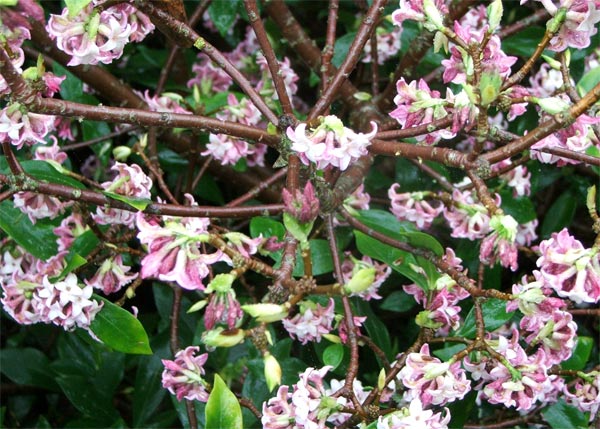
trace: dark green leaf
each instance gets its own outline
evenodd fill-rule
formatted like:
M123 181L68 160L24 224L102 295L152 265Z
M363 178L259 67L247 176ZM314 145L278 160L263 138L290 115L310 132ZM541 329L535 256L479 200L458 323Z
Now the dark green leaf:
M239 0L228 0L226 1L217 1L211 2L209 9L209 15L216 28L218 29L221 36L225 37L233 24L237 16L237 13Z
M571 357L567 360L561 364L561 368L565 370L574 370L576 371L583 370L590 357L591 353L594 343L593 338L589 337L581 336L576 338L576 344Z
M567 428L571 429L588 428L588 420L583 412L573 406L568 404L561 398L555 403L545 408L541 414L545 421L548 422L553 429L563 429Z
M545 239L550 237L553 232L556 232L567 226L572 222L578 203L577 198L568 189L555 200L546 213L547 213L542 223L540 231L540 238Z
M582 97L590 91L594 87L600 82L600 67L595 67L583 76L577 85L577 89L579 93Z
M73 375L63 374L55 379L71 403L76 408L86 416L92 416L105 426L108 426L118 418L119 416L111 402L111 397L100 391L91 383L89 378L79 375Z
M361 316L366 316L367 318L363 325L369 335L373 341L384 353L389 358L393 357L393 352L389 333L387 327L373 311L369 303L369 302L357 298L352 300L357 309L356 315Z
M466 348L465 344L458 344L448 345L444 348L433 351L432 354L437 357L444 362L447 361L455 354Z
M250 223L250 233L253 238L258 237L261 233L265 237L269 237L276 236L280 240L284 239L285 233L285 228L282 223L267 217L253 217Z
M25 214L18 209L14 207L11 201L7 200L0 203L0 227L6 234L12 238L29 253L42 260L47 260L56 254L57 250L56 237L53 230L56 226L39 219L34 226Z
M140 358L137 368L133 401L133 427L146 427L149 420L153 420L153 415L167 392L168 391L161 386L162 374L164 367L161 361L161 357L156 353L151 356L144 356Z
M486 331L492 331L500 327L512 318L514 312L508 313L506 311L506 301L499 299L491 298L482 303L482 307L483 317ZM465 319L463 324L455 334L458 336L469 338L474 338L476 333L475 316L475 310L473 306Z
M519 32L513 36L508 37L502 40L502 47L504 52L509 55L514 55L521 56L525 58L531 57L538 44L543 38L545 30L541 27L530 26Z
M344 357L344 345L337 343L330 345L326 347L323 353L323 364L332 366L332 370L334 370L339 366L342 361Z
M236 397L225 384L218 374L215 373L213 387L206 405L205 413L206 417L206 427L213 429L243 429L242 413L240 405Z
M16 384L42 387L51 390L58 390L58 386L54 379L54 371L50 368L48 359L41 351L31 348L3 348L0 354L0 372Z
M110 198L123 202L135 208L140 211L143 211L148 205L154 203L151 199L126 196L112 192L107 191L103 191L103 194Z
M78 181L61 173L48 162L40 160L30 160L26 161L22 161L21 164L26 173L32 177L38 180L67 186L78 189L85 189L84 185ZM5 174L9 173L8 166L2 169ZM6 164L3 161L3 166Z
M99 300L104 302L104 306L96 316L90 327L91 330L103 343L117 351L134 354L151 354L152 351L149 345L148 337L141 323L131 313L103 298L95 295L95 299Z
M415 306L416 302L413 296L406 293L398 290L393 292L385 298L380 307L383 310L391 311L396 312L405 312L409 310Z
M338 38L335 43L334 49L334 53L333 57L331 61L334 66L338 67L342 64L346 57L350 47L356 35L356 31L351 33L348 33Z
M387 236L396 240L406 242L415 247L421 247L433 251L436 255L440 256L445 252L440 243L432 236L417 230L415 226L409 222L401 222L392 214L386 211L371 209L373 210L361 210L356 218L361 222L379 232L386 234Z
M79 79L65 68L57 62L53 62L53 65L52 65L54 73L58 76L66 76L66 79L61 83L59 92L62 98L66 100L80 102L79 98L83 93L83 85L80 79Z
M512 193L512 189L504 189L499 192L501 196L502 200L501 206L505 213L512 216L519 224L524 224L537 218L537 216L534 205L528 197L513 197Z
M407 252L389 246L359 231L355 231L355 235L357 246L360 252L364 254L387 264L394 270L398 272L417 284L425 290L428 288L428 283L427 278L413 269L410 265L419 266L419 264L413 255ZM432 265L431 263L420 258L419 261L422 266L426 264Z
M449 412L450 410L451 420L448 427L454 429L462 429L467 421L471 413L476 406L477 392L471 390L462 400L458 401L448 404Z
M319 275L331 272L333 269L333 262L330 248L328 242L322 239L315 239L309 241L312 264L312 275ZM297 258L297 262L293 274L295 276L302 276L304 273L304 264L299 252Z
M99 240L92 230L87 230L76 238L70 246L68 255L65 257L66 265L60 274L51 280L56 280L64 278L69 273L75 269L85 264L88 261L84 258L89 255L91 251L95 249L99 244Z

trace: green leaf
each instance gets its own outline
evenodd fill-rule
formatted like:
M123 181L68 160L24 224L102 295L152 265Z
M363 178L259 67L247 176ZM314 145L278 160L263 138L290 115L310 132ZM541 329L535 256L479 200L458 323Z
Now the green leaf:
M544 420L549 423L553 429L562 429L569 428L571 429L588 428L588 420L583 412L574 406L568 404L561 398L555 403L547 407L541 413Z
M61 374L56 380L66 396L73 405L76 408L86 416L93 416L103 427L107 427L115 420L120 417L111 402L111 398L99 391L89 378L81 375Z
M457 344L450 345L446 344L444 348L433 351L432 354L439 358L441 360L445 362L447 361L455 354L466 348L466 345L461 343Z
M269 237L276 236L280 240L284 239L285 233L285 228L282 223L267 217L256 217L251 219L250 226L250 233L252 238L256 238L261 234L265 237Z
M65 3L67 7L69 12L68 14L71 18L76 16L93 0L65 0Z
M540 231L540 238L543 239L549 238L553 232L556 232L569 225L573 220L578 203L577 199L570 190L565 191L554 202L546 212L547 213L542 223Z
M499 193L501 196L502 201L501 208L504 210L506 214L510 215L521 225L531 221L537 218L537 214L534 206L530 199L526 197L513 197L512 193L512 189L502 189Z
M314 276L328 273L333 271L333 261L328 242L322 239L314 239L309 241L312 264L312 273ZM295 276L302 276L304 273L304 264L299 252L297 256L297 262L293 274Z
M161 385L162 373L164 367L158 354L150 356L144 356L140 358L137 368L133 401L133 410L132 427L146 427L154 418L154 414L167 392Z
M576 344L572 356L561 364L561 369L568 370L574 370L576 371L583 370L585 366L589 359L594 343L593 338L589 337L581 336L576 338Z
M361 222L379 232L383 233L389 237L399 241L406 242L412 246L424 248L432 251L439 256L443 255L444 250L440 243L432 236L420 231L410 222L401 222L392 214L386 211L371 209L373 210L361 210L356 218Z
M65 80L61 83L59 92L62 98L66 100L80 102L80 98L83 93L83 84L79 78L78 78L65 68L57 62L53 62L53 70L55 75L60 76L66 76Z
M587 148L585 152L588 155L593 156L597 158L600 158L600 149L598 146L592 145ZM590 165L590 168L598 175L600 175L600 167L595 165Z
M392 247L381 242L359 231L354 231L357 245L360 252L364 254L387 264L394 270L398 272L417 284L426 291L428 285L428 281L426 277L412 269L411 265L419 266L432 265L429 261L419 258L419 263L412 254Z
M338 343L327 346L323 353L323 362L325 365L329 365L333 367L332 370L334 370L339 366L342 361L344 357L344 345Z
M61 279L77 268L84 265L87 261L85 258L87 256L101 243L92 230L87 230L76 238L72 243L69 249L69 254L65 257L66 265L59 275L52 279Z
M366 316L367 318L363 325L368 334L376 345L378 345L387 357L390 358L394 355L392 348L389 331L386 326L374 312L371 307L368 301L365 301L359 298L352 299L353 304L357 308L356 315Z
M243 429L242 413L240 405L236 397L226 385L219 375L215 373L213 387L206 405L205 413L206 417L206 427L213 429Z
M352 43L356 36L356 32L352 32L344 35L338 38L335 43L334 49L334 53L331 62L334 66L339 68L345 59Z
M506 301L494 298L491 298L482 303L482 312L486 331L492 331L502 326L512 318L514 312L506 313ZM469 338L474 338L476 333L475 318L475 310L473 306L465 319L463 324L455 334L458 336Z
M22 161L21 164L26 173L35 179L51 183L63 185L78 189L85 189L84 185L78 181L61 173L48 162L40 160L30 160L26 161ZM4 174L8 174L9 172L8 168L4 162L2 170ZM4 161L4 157L1 158Z
M413 296L406 293L398 290L393 292L385 298L380 307L383 310L391 311L396 312L404 312L408 311L416 305L416 302Z
M117 351L133 354L152 354L147 335L140 321L129 312L122 308L99 296L94 295L94 298L104 302L104 306L96 316L90 327L91 330L103 343Z
M31 348L3 348L0 354L0 372L16 384L34 386L52 390L58 390L58 386L54 379L55 375L54 371L50 368L48 359L41 351Z
M210 18L221 35L221 36L225 37L235 21L236 20L239 0L228 0L226 1L217 1L211 2L208 10Z
M530 26L519 32L516 35L508 37L502 40L502 48L505 53L509 55L518 55L526 58L531 57L537 46L542 39L545 32L544 28L536 26Z
M35 225L31 223L28 217L18 209L14 207L11 201L5 200L0 205L0 228L29 253L38 258L45 261L55 255L57 251L56 237L53 230L56 226L44 221L38 220Z
M112 192L107 191L103 191L103 194L110 198L123 202L135 208L140 211L145 210L147 206L153 203L152 199L132 197L122 195Z
M582 97L590 91L594 87L600 82L600 67L595 67L583 76L577 85L577 89L580 96Z

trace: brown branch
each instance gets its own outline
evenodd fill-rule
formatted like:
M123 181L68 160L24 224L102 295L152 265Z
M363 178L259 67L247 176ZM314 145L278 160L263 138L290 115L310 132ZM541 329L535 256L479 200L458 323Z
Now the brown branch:
M272 46L269 40L262 20L259 13L256 0L244 0L244 4L249 18L250 23L256 35L258 41L267 63L274 85L277 94L284 114L293 115L293 110L291 101L286 89L283 77L280 72L280 66Z
M334 99L343 82L347 80L358 61L363 49L382 13L387 0L374 0L360 26L345 58L333 77L331 83L327 85L323 93L317 101L309 113L307 119L309 121L321 115Z

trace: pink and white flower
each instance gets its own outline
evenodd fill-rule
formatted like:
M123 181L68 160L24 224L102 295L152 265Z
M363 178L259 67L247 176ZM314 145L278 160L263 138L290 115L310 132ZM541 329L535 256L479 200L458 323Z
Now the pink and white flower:
M435 413L431 410L425 410L422 402L418 397L411 400L408 406L409 407L378 417L376 429L412 429L416 428L431 429L447 429L451 418L449 410L444 407L444 413Z
M425 199L431 196L431 192L412 192L398 193L400 185L395 182L388 191L388 195L391 205L391 212L401 221L405 220L415 223L418 228L423 230L429 228L437 216L442 213L444 207L439 201L435 200L433 204Z
M323 307L310 301L304 301L299 305L300 310L296 315L291 318L282 319L283 325L291 337L296 339L304 344L310 341L320 342L322 336L329 333L332 329L332 325L335 316L334 311L334 300L330 299L327 306Z
M208 353L197 355L200 347L194 346L190 346L177 352L174 360L163 359L162 362L165 368L162 374L162 386L175 395L179 402L183 399L207 402L209 395L207 388L208 383L203 378L205 373L204 366L208 358Z

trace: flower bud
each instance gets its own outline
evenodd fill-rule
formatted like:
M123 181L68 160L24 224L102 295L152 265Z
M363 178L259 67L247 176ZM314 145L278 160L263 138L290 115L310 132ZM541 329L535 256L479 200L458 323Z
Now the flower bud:
M225 293L229 291L236 277L231 274L217 274L213 279L208 285L206 289L206 293L216 292L219 293Z
M492 229L497 232L498 236L510 242L514 242L516 237L518 225L517 221L513 217L509 215L494 215L490 220L489 224Z
M288 316L288 308L284 305L275 304L269 303L259 303L257 304L253 304L243 305L241 308L252 317L256 319L259 322L263 322L268 323L280 320Z
M113 149L113 155L116 161L125 161L131 155L132 151L128 146L118 146Z
M375 279L376 269L373 267L365 267L357 271L352 277L348 283L344 285L344 289L346 293L351 294L357 294L362 292L368 289L373 283Z
M210 330L203 333L201 340L207 347L232 347L240 343L244 340L245 336L244 330L240 329L225 330L221 327L214 329Z
M268 352L263 356L264 366L264 372L269 392L273 390L277 386L281 384L282 371L280 366L276 358Z
M423 10L428 22L434 25L429 27L426 23L425 27L431 31L435 30L439 30L444 27L443 20L443 16L437 8L433 0L423 0Z
M566 110L570 107L569 103L558 97L549 97L547 98L536 98L535 101L544 111L550 114L556 114L562 112Z
M498 27L500 23L503 13L503 9L502 0L494 0L487 8L487 12L489 24L489 28L488 32L491 33L495 31Z

